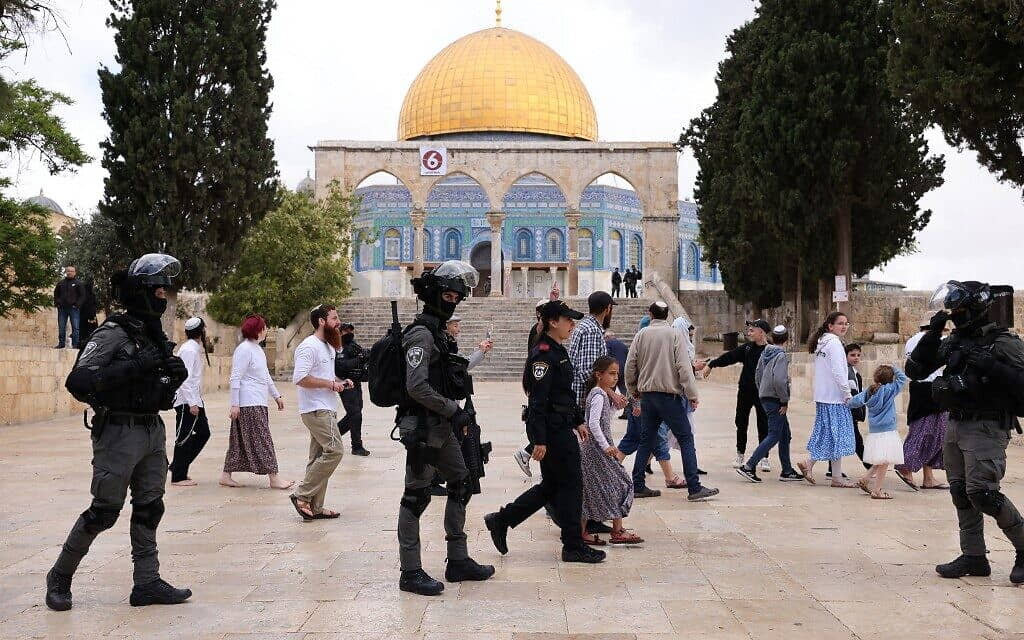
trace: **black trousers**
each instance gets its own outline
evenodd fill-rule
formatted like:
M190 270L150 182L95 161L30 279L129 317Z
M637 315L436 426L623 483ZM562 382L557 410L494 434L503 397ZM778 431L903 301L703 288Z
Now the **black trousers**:
M363 443L361 437L363 399L361 386L357 384L354 388L339 393L345 413L342 419L338 421L337 425L341 434L350 433L352 449L354 450L363 448Z
M542 477L541 482L533 486L513 501L499 510L501 521L509 527L516 527L550 502L554 512L554 520L560 525L563 548L579 548L583 546L581 531L582 507L582 487L579 444L574 432L567 426L553 431L549 430L546 455L540 463Z
M198 416L192 415L187 404L175 406L176 418L176 435L173 456L173 460L170 465L171 481L176 482L187 479L190 466L204 447L211 436L205 408L200 407Z
M762 406L756 389L749 389L741 387L738 391L735 420L736 430L736 446L738 454L744 454L747 443L747 434L749 426L749 416L751 408L755 409L758 438L757 442L763 441L768 433L768 424L767 415Z
M612 283L611 288L612 289L611 293L612 297L620 297L621 283L615 284L617 283Z

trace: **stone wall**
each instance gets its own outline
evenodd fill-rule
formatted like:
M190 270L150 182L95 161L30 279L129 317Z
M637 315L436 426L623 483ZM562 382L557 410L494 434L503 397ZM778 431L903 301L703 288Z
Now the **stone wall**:
M0 345L27 345L43 347L53 347L57 342L57 310L53 308L41 310L33 314L15 312L6 318L0 317ZM67 328L68 334L67 338L70 342L70 322Z

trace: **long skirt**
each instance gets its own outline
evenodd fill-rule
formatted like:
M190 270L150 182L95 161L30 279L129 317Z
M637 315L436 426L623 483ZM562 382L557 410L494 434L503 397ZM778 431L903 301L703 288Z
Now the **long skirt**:
M231 422L229 445L225 459L224 472L248 472L260 475L275 474L279 471L273 442L269 427L269 415L267 406L242 406L239 411L239 418Z
M925 466L935 469L944 469L943 458L943 448L948 416L947 412L942 412L929 415L910 423L908 435L904 443L904 454L905 464L897 467L900 471L913 473L919 471Z
M811 435L807 447L812 460L818 461L838 459L855 453L855 445L854 426L851 413L845 404L820 403L816 404L816 416Z
M582 514L584 519L599 521L628 517L634 498L632 478L619 461L609 457L601 451L592 436L580 444L580 451L582 478Z

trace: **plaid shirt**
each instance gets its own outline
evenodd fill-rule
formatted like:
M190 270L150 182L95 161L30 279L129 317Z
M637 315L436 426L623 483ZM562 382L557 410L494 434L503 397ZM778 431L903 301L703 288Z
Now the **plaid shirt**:
M582 406L584 399L583 395L586 382L592 372L594 363L598 357L607 354L607 348L604 338L604 331L593 315L588 315L578 323L572 333L568 351L571 363L574 369L572 388L577 396L578 403Z

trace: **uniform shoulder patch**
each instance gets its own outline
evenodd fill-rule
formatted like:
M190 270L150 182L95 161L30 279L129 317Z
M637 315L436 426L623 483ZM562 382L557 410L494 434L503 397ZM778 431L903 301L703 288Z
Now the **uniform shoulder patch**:
M545 352L550 350L550 346L546 343L541 343L537 345L537 349L542 352Z
M95 341L91 341L86 344L85 349L83 349L79 358L80 360L88 358L91 353L96 350L98 346Z
M414 369L418 367L421 363L423 358L423 348L416 346L408 349L406 356L407 362L410 367Z
M549 363L541 361L537 361L532 364L532 373L535 379L540 380L545 376L549 368Z

